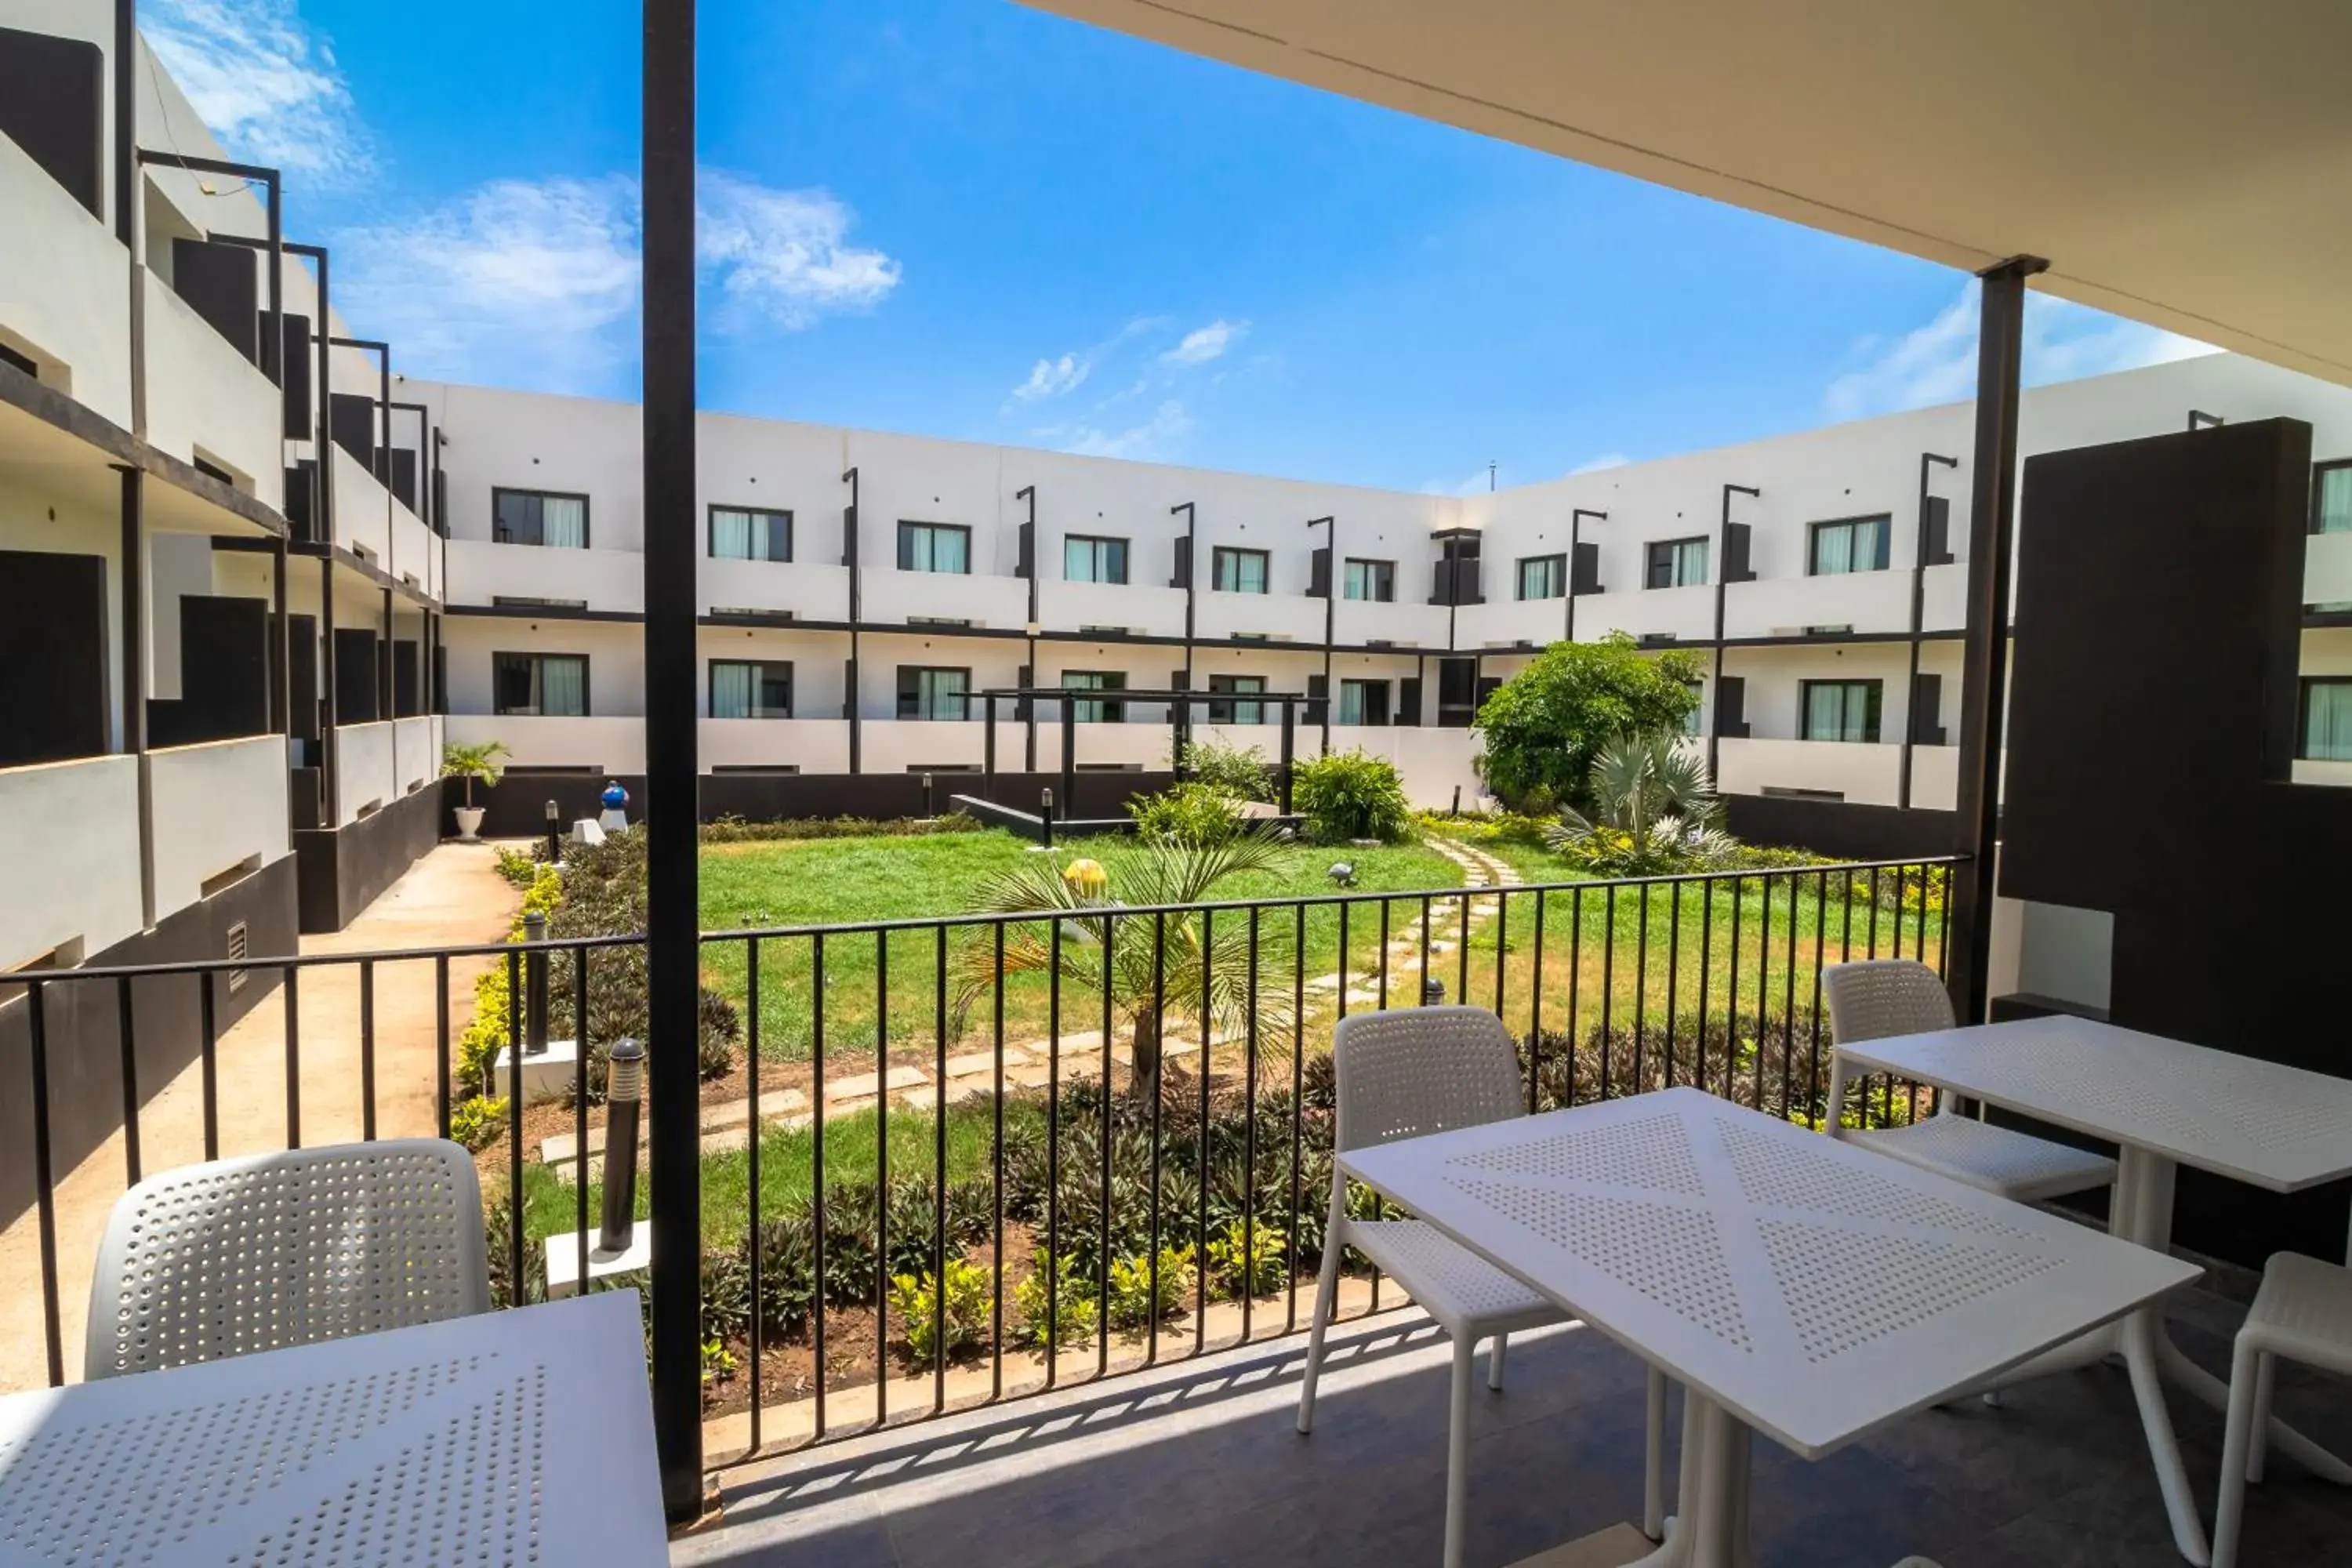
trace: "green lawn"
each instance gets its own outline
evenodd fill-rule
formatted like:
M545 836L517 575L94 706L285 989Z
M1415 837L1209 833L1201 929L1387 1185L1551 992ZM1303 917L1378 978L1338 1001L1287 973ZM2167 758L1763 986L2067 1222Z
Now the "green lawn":
M982 833L705 846L702 854L702 921L705 931L848 923L950 915L968 910L978 883L1033 853L1026 842L1002 831ZM1330 892L1328 868L1337 859L1351 863L1359 889L1413 890L1458 887L1462 877L1454 863L1419 845L1368 849L1297 847L1273 871L1234 878L1215 889L1219 899L1261 899ZM760 1045L766 1059L797 1059L809 1055L814 1040L814 939L803 935L760 942ZM824 939L826 1049L871 1050L880 1005L879 935L866 932ZM935 1049L940 937L932 930L892 933L887 942L889 1040L894 1048ZM1005 987L1008 1038L1035 1038L1047 1028L1050 989L1041 976L1018 976ZM746 1000L750 942L705 943L704 966L712 984L740 1004ZM1304 974L1311 978L1338 965L1339 915L1328 906L1305 915ZM1295 973L1299 919L1288 910L1260 916L1262 952L1270 973ZM1100 1026L1099 996L1065 984L1062 1024L1066 1033ZM1350 917L1349 945L1355 967L1373 963L1378 947L1377 913L1360 910ZM977 1010L960 1033L950 1017L949 1050L979 1048L992 1030L992 1016ZM1105 858L1114 871L1111 897L1118 898L1117 858L1137 851L1117 840L1095 839L1072 851ZM1150 916L1119 924L1113 939L1149 941ZM1401 901L1395 916L1400 924L1411 916ZM947 941L985 940L957 931Z

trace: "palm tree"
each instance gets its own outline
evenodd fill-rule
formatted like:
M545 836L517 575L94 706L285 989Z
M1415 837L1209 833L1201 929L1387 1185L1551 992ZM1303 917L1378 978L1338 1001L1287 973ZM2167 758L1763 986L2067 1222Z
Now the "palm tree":
M1199 904L1225 879L1274 868L1286 847L1273 835L1253 831L1213 846L1150 842L1108 855L1108 888L1121 901L1105 901L1100 881L1066 878L1049 856L1033 856L976 888L971 912L1030 915L1079 910L1062 919L1059 971L1062 984L1098 993L1105 984L1104 942L1111 942L1108 983L1111 1008L1129 1027L1134 1086L1139 1095L1150 1092L1160 1077L1163 1029L1168 1018L1189 1015L1200 1022L1204 1072L1209 1042L1219 1034L1239 1032L1255 1016L1260 1042L1286 1050L1295 1026L1290 993L1278 979L1288 967L1261 953L1253 991L1248 918L1239 911L1204 922L1201 911L1121 915L1122 909ZM993 928L977 928L951 959L959 1024L973 1001L1014 973L1052 972L1055 952L1047 925L1006 924L1000 970Z
M1547 830L1547 841L1554 850L1580 853L1588 861L1636 874L1719 861L1737 846L1721 826L1721 807L1706 766L1671 733L1622 736L1597 754L1589 775L1593 811L1590 817L1571 808L1563 809L1560 822Z
M441 777L456 776L464 780L466 806L473 806L473 786L477 779L488 786L499 784L504 770L503 760L512 753L502 742L492 740L477 742L448 742L445 744Z

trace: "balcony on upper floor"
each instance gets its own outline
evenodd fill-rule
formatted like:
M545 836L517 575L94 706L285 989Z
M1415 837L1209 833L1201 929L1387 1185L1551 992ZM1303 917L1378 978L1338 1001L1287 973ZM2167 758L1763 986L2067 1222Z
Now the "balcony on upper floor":
M798 620L838 623L849 620L848 568L837 564L707 557L699 567L700 595L707 613L786 614ZM633 566L641 558L630 556Z
M0 211L7 215L8 241L0 245L0 346L34 363L37 378L124 431L132 426L128 287L130 258L107 227L13 141L0 134Z
M155 448L215 473L274 510L283 511L285 467L281 395L270 380L155 273L142 275L144 312L146 437Z
M2306 535L2302 602L2307 605L2352 603L2352 531Z
M1576 631L1579 641L1595 640L1612 631L1622 631L1639 639L1667 636L1678 641L1705 641L1714 635L1715 587L1701 584L1685 586L1653 589L1624 589L1580 596L1576 610Z
M1334 642L1346 647L1379 643L1433 650L1448 647L1449 613L1447 606L1413 603L1352 600L1341 596L1335 607ZM1459 612L1465 619L1484 606L1472 606Z
M131 754L109 754L0 769L0 821L9 825L8 897L0 900L0 973L55 952L60 964L77 964L140 932L144 921L141 858L139 760Z
M1054 631L1074 631L1096 627L1114 627L1146 636L1181 637L1185 629L1185 590L1141 584L1120 584L1048 578L1039 584L1039 620L1042 626Z
M1799 637L1824 628L1843 628L1861 635L1908 632L1913 580L1909 571L1873 571L1760 579L1728 584L1726 594L1725 633L1726 638Z
M820 718L763 719L704 719L698 723L699 764L704 772L734 768L792 768L807 774L848 773L849 723L845 719Z
M522 606L577 606L596 612L639 613L643 605L643 556L637 552L608 549L575 549L453 538L446 542L451 604L487 605L504 601Z
M1726 739L1720 742L1717 783L1722 794L1759 795L1780 791L1800 791L1836 796L1851 803L1888 805L1897 804L1900 792L1901 745L1890 742L1823 742L1762 738Z
M1324 637L1324 600L1297 595L1266 595L1202 589L1198 595L1195 612L1196 636L1202 641L1261 638L1277 642L1286 641L1319 647Z
M214 886L278 860L289 851L288 742L283 736L268 733L157 750L149 754L155 910L159 920L198 901Z
M1028 584L1021 579L990 574L904 571L868 566L862 573L862 619L868 624L895 624L925 621L966 623L973 626L1019 633L1026 626Z
M438 776L440 719L430 715L337 726L335 826L346 826L415 793Z
M1465 651L1492 647L1510 647L1523 644L1540 648L1564 637L1567 610L1563 597L1540 599L1501 599L1480 605L1461 606L1454 615L1453 646ZM1584 611L1595 601L1591 595L1579 600L1579 631L1584 633ZM1443 617L1447 612L1444 606L1427 606L1428 611ZM1442 628L1437 643L1444 641Z
M537 716L478 714L449 714L443 721L443 733L447 742L470 744L496 741L509 748L509 768L539 769L557 768L607 774L642 774L646 762L642 716Z

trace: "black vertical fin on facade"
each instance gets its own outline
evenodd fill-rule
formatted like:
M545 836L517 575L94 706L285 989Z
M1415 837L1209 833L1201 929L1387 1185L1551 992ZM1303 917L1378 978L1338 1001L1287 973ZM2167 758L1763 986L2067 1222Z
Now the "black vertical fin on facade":
M1933 700L1940 683L1937 677L1923 677L1919 671L1924 620L1925 571L1949 559L1945 545L1948 502L1928 492L1932 469L1938 465L1958 468L1958 458L1932 452L1922 452L1919 474L1918 516L1911 584L1908 650L1907 709L1899 763L1897 806L1906 809L1911 807L1915 770L1914 750L1918 743L1941 744L1941 729L1933 724ZM1920 705L1924 681L1931 702L1923 724ZM1937 740L1923 739L1929 729L1934 729Z
M644 86L642 112L645 572L646 706L647 925L651 1212L652 1391L664 1510L675 1521L700 1511L702 1476L699 1280L698 973L696 544L695 6L693 0L649 0L644 8Z
M1748 529L1731 521L1732 497L1737 493L1758 499L1760 489L1725 482L1721 488L1721 510L1716 578L1711 676L1709 682L1709 699L1717 703L1719 721L1724 711L1722 695L1725 680L1723 670L1727 584L1733 581L1749 581L1755 576L1748 561ZM1707 770L1710 781L1719 780L1719 742L1725 731L1722 721L1709 727L1707 748Z
M1958 765L1956 852L1969 858L1958 869L1950 892L1948 981L1957 1016L1963 1024L1981 1022L1990 963L1989 928L1994 902L2002 723L2008 657L2008 617L2016 513L2016 458L2025 279L2048 266L2040 258L2018 256L1982 272L1969 573Z

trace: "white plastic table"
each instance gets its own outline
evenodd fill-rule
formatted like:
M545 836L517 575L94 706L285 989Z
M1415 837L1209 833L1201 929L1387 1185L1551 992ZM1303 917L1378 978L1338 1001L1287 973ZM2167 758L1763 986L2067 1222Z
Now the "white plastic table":
M122 1563L341 1565L402 1563L664 1565L668 1561L636 1293L616 1292L17 1395L0 1400L0 1565Z
M1685 1390L1678 1517L1651 1568L1729 1568L1747 1562L1748 1476L1751 1430L1813 1459L2197 1279L2197 1268L1685 1087L1349 1152L1339 1165L1682 1383Z
M1839 1046L1833 1061L1830 1103L1838 1103L1853 1072L1886 1071L2114 1142L2120 1155L2109 1228L2118 1237L2160 1252L2169 1247L2176 1169L2185 1163L2284 1194L2352 1173L2352 1081L2063 1015ZM2120 1353L2126 1360L2178 1546L2192 1564L2208 1562L2205 1535L2165 1405L2160 1373L2218 1408L2226 1408L2227 1386L2189 1360L2169 1340L2160 1310L2149 1310L2021 1368L2001 1382L2018 1382ZM2274 1417L2270 1427L2272 1443L2330 1481L2352 1485L2352 1468Z

